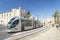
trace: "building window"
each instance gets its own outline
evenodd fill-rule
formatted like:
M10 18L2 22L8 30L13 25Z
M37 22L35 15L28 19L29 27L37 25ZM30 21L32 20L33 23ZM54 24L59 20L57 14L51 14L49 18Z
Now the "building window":
M4 16L5 18L5 15Z
M8 23L8 20L7 21Z
M11 17L11 14L10 15Z
M7 15L8 17L8 14Z
M1 22L3 22L2 19Z
M2 16L3 18L3 15Z

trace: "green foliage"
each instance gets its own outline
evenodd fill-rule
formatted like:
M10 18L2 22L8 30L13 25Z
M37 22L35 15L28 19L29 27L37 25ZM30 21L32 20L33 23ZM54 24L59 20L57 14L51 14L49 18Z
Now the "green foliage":
M28 18L32 15L30 15L30 11L27 12L27 16Z
M55 11L53 15L54 18L58 17L59 15L58 11Z
M55 22L55 24L59 22L59 12L57 11L55 11L53 15Z

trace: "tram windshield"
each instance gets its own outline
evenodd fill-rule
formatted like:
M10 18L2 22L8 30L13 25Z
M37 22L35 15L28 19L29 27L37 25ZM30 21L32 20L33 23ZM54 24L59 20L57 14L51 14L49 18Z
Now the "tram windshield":
M7 23L9 24L13 23L11 22L16 18L13 18Z
M17 17L12 18L8 23L7 26L9 28L14 25L15 21L13 20ZM14 21L14 22L13 23L13 21ZM16 25L16 24L15 23L15 25Z
M19 21L20 20L16 20L11 24L14 25L18 25Z
M9 23L12 25L8 26L10 30L12 28L13 28L17 26L19 22L19 20L14 20L16 21Z
M13 18L9 21L12 21L16 18Z
M9 21L8 24L11 24L13 22Z

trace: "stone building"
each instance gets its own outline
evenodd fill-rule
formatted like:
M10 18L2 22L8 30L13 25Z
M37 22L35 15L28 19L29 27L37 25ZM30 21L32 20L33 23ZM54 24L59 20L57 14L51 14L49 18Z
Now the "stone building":
M19 17L25 17L27 12L19 7L17 10L16 8L4 13L0 13L0 24L7 25L7 24L11 18L18 16Z

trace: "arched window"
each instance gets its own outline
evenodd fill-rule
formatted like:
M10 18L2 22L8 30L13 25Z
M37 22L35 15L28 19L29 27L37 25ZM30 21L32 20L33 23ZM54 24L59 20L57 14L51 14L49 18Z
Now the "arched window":
M2 19L1 22L3 22Z
M8 17L8 14L7 15Z

